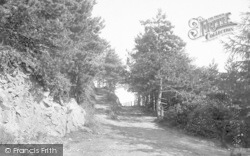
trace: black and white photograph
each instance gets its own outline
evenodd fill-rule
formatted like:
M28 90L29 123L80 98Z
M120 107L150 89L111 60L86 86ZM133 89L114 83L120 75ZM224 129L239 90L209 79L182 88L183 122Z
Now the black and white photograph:
M0 156L135 156L250 156L250 0L115 0L0 0Z

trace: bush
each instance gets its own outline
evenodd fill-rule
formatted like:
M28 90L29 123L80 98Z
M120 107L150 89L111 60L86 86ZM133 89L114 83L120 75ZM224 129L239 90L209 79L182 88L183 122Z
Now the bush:
M58 73L55 77L51 84L49 85L51 89L52 94L50 95L54 96L54 99L59 102L61 102L61 97L63 101L68 101L70 96L70 92L71 86L70 80L64 75L60 73Z
M241 134L240 132L241 135L238 134L238 138L240 142L243 147L248 148L250 147L250 116L246 118L241 122L240 126L241 124L241 130L240 128L241 132L240 130Z
M209 138L216 138L221 140L222 144L224 144L227 142L233 143L235 140L235 138L239 132L240 131L238 127L239 127L240 122L236 119L236 112L231 109L227 104L214 100L207 99L205 103L197 107L189 114L188 119L188 123L186 127L186 130L196 135L203 136Z
M116 94L112 92L108 92L107 95L107 101L111 103L113 105L117 106L121 106L121 104L119 100L119 99Z
M247 125L238 118L238 111L230 106L227 102L209 98L197 98L190 102L185 102L181 104L177 104L170 106L166 112L165 111L164 119L168 121L173 126L184 128L188 132L194 135L200 136L208 138L215 138L220 140L223 145L227 143L238 144L242 144L244 140L240 134L244 132L244 129ZM244 137L247 135L246 133Z
M12 48L8 46L4 46L0 45L0 71L4 73L10 73L10 71L11 71L19 66L21 58L21 56Z
M182 108L180 108L180 105L176 105L171 107L165 112L164 116L164 120L165 119L169 121L171 121L171 123L173 126L177 126L184 127L187 123L187 112L182 110Z
M172 125L172 126L176 126L184 128L187 126L188 122L188 117L189 115L194 109L197 105L197 104L190 103L186 102L184 102L181 104L179 103L169 107L169 108L164 114L164 119L170 121Z

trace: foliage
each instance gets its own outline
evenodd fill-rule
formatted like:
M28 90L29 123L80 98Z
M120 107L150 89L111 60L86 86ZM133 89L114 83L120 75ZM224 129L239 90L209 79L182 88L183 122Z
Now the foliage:
M1 64L0 65L0 69L2 73L8 73L12 70L19 65L21 56L16 52L13 48L5 46L0 46L0 50L1 54L0 59Z
M231 54L226 67L227 73L219 73L216 65L213 61L209 67L198 67L191 65L192 61L184 51L185 45L184 41L173 32L173 25L166 19L166 15L159 11L156 17L141 22L145 32L139 34L135 39L135 48L130 54L128 61L129 70L127 72L118 56L108 43L99 36L104 24L100 17L92 17L91 12L95 2L94 0L9 0L0 2L0 71L4 73L11 73L18 67L28 74L45 89L49 89L55 100L65 100L72 96L89 111L88 118L93 119L95 94L93 81L97 80L104 83L108 89L109 98L117 103L117 97L113 96L113 92L118 84L124 83L124 78L129 85L129 89L138 95L138 103L146 106L154 111L160 106L165 109L164 119L194 134L211 138L219 138L223 144L226 142L239 144L246 147L250 147L250 105L250 71L250 51L250 29L249 25L250 13L246 13L242 22L238 28L238 32L224 43L225 49ZM1 131L4 140L9 136Z
M151 110L156 111L157 101L159 101L164 108L164 119L176 126L183 128L187 131L200 136L220 139L223 145L227 143L238 144L249 148L249 122L250 120L248 116L249 112L249 50L249 33L249 13L246 14L246 17L240 26L239 33L228 41L224 43L225 47L232 55L229 60L227 66L227 73L219 73L217 67L214 61L207 67L198 67L191 65L191 59L182 51L185 45L179 37L174 35L172 29L173 27L170 22L166 20L165 15L158 11L157 17L141 23L145 28L145 32L138 35L135 41L135 47L133 52L131 52L128 64L130 68L130 72L127 81L132 91L137 93L139 104L145 105L148 108L154 108ZM236 56L240 57L241 61L234 61ZM162 92L161 96L157 95Z
M119 57L115 52L113 49L107 49L106 53L103 59L103 63L101 67L100 68L100 72L98 76L98 83L102 83L106 85L105 86L109 91L114 92L117 85L120 84L124 83L125 71L126 73L125 67L122 63L121 59Z
M224 103L209 99L207 99L202 105L198 105L192 112L189 116L189 121L187 127L188 130L195 133L203 136L210 137L220 138L224 135L226 135L232 133L236 127L237 126L232 124L234 123L229 120L233 121L234 119L234 112L228 107ZM227 134L223 134L224 130Z
M84 103L85 89L89 82L90 84L99 71L100 61L100 55L107 47L107 42L99 37L99 33L103 27L103 23L100 18L91 16L91 11L96 1L90 0L42 0L38 1L34 0L24 0L18 1L10 0L0 6L0 13L1 17L0 24L0 40L3 47L9 47L13 48L6 53L6 50L1 50L8 62L1 61L1 67L5 69L7 64L11 64L16 68L21 68L28 73L45 88L49 88L52 96L59 97L73 97L78 99L78 103Z
M250 133L249 129L250 125L249 120L250 104L249 106L250 100L249 96L250 92L250 81L249 77L250 73L250 63L249 59L250 57L249 53L250 43L249 45L250 37L250 27L249 23L250 17L249 11L243 15L243 20L238 26L237 33L233 37L229 38L227 42L224 42L224 46L226 50L231 54L226 67L227 71L228 72L224 75L223 80L222 87L225 91L232 99L233 105L239 109L239 113L238 117L242 124L241 129L239 134L241 137L240 144L246 147L250 147L250 141L248 138L250 137Z
M140 22L144 27L145 31L143 34L139 34L135 40L135 51L131 55L131 61L129 65L131 69L131 73L129 81L131 85L131 90L138 92L145 92L156 89L154 86L158 86L158 80L157 73L160 69L162 75L158 75L159 76L163 76L166 81L175 79L171 76L176 76L179 71L177 70L182 70L179 63L183 60L183 68L188 58L180 51L184 48L185 44L180 38L173 33L173 27L171 23L166 19L166 15L159 11L156 17L152 19Z
M189 67L190 60L184 52L183 52L185 44L181 38L177 36L173 33L173 27L171 23L166 19L166 15L159 10L155 18L140 22L144 27L144 32L138 35L135 40L135 46L134 50L130 55L130 59L128 63L130 69L130 73L127 81L130 86L130 90L145 98L146 103L150 102L149 101L149 95L151 95L151 99L154 99L154 102L151 102L152 108L156 107L158 111L157 112L157 116L160 117L159 111L160 107L162 91L174 89L178 85L180 85L182 79L186 73L186 71Z

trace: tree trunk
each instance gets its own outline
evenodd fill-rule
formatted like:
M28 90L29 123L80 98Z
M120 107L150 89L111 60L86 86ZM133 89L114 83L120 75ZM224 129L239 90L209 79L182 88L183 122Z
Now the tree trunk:
M164 110L162 104L161 106L161 117L163 120L164 116Z
M152 91L150 94L150 106L152 110L153 112L154 110L154 95Z
M156 113L157 109L157 101L158 93L156 92L154 92L154 110Z
M147 98L144 94L143 99L143 106L145 106L147 101Z
M145 105L147 108L149 101L149 96L147 94L145 97Z
M145 103L145 97L146 96L142 95L141 105L142 107Z
M157 110L157 118L161 120L162 119L163 119L162 113L163 115L162 110L163 112L161 104L162 92L162 78L160 77L159 91L158 95L157 106L156 104Z
M137 99L138 97L138 101L137 105L140 106L141 104L141 97L139 93L138 95Z

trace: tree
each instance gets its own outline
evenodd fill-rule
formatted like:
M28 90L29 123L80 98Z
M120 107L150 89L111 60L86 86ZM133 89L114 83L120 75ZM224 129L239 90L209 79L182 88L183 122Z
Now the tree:
M64 96L64 94L75 97L80 104L84 101L85 91L86 85L89 85L98 72L100 56L107 47L108 43L99 36L100 32L103 26L102 18L92 17L91 13L95 2L94 0L22 0L18 1L10 0L0 6L0 13L1 17L0 28L0 40L3 45L12 47L20 54L19 59L20 59L19 66L23 68L25 71L29 71L33 78L46 88L50 88L52 94L56 96Z
M103 65L101 67L100 71L101 71L98 76L99 81L104 82L109 91L114 93L116 87L120 82L120 84L124 81L125 67L122 63L121 59L119 57L115 52L113 49L108 49L105 56L104 57Z
M224 46L226 50L230 53L230 58L227 65L227 76L225 81L228 87L224 90L232 97L232 103L239 108L240 112L238 118L239 122L244 123L241 129L239 133L243 134L243 138L240 139L243 145L248 147L250 146L250 142L249 138L250 134L249 127L250 129L250 119L248 115L250 112L250 96L249 98L250 90L250 27L249 23L250 19L250 13L245 13L242 21L238 26L237 32L225 42L224 41Z
M132 63L130 64L131 70L131 78L130 76L131 88L133 90L139 92L139 94L143 93L148 94L152 91L156 91L158 93L156 106L157 110L157 115L159 119L163 118L163 109L161 103L163 89L167 88L167 84L170 84L175 78L181 76L178 72L183 70L185 68L185 64L189 61L185 54L182 52L184 48L185 44L178 36L174 35L173 31L173 27L171 23L166 19L166 14L165 16L160 9L156 17L142 22L140 23L144 26L145 32L138 35L135 40L135 52L131 55L132 59Z

